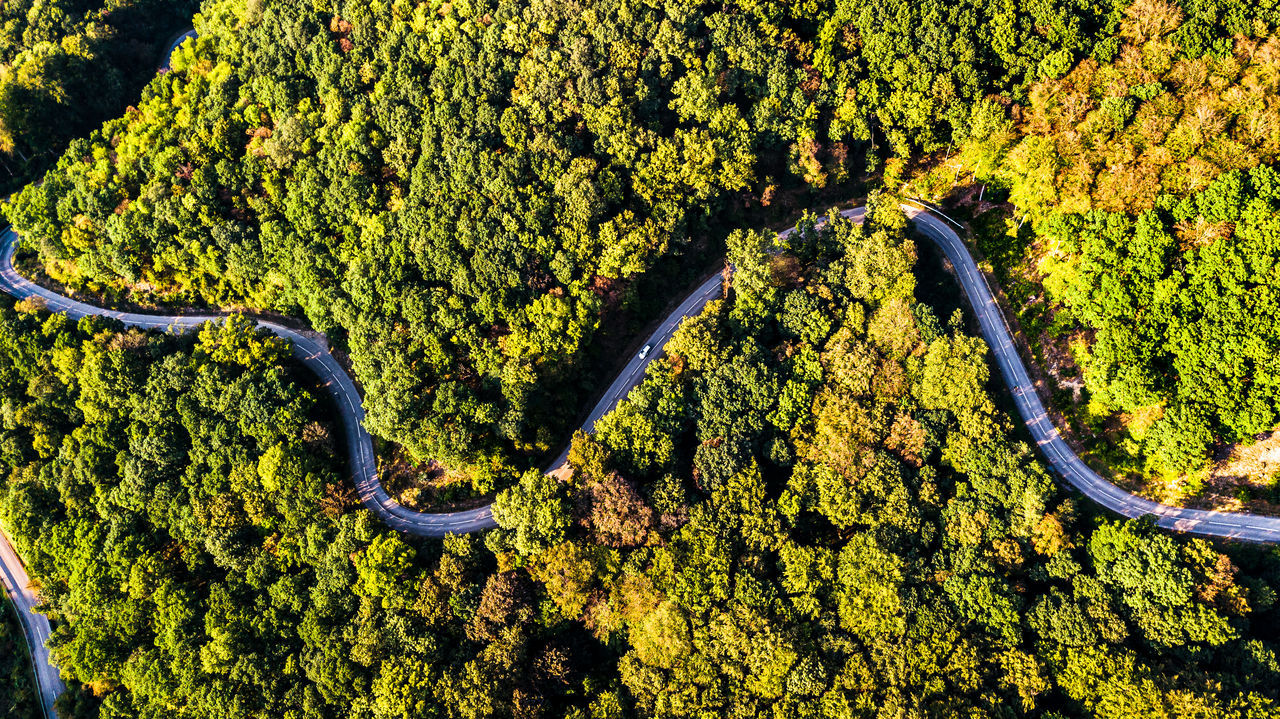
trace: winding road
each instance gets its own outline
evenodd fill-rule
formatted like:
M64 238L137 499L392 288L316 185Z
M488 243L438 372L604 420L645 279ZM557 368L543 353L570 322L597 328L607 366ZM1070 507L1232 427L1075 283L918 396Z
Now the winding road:
M1014 343L1010 330L987 282L958 235L942 218L923 208L906 204L902 207L919 232L937 244L953 266L963 290L980 323L981 330L1030 433L1051 467L1068 483L1099 504L1127 518L1153 515L1158 526L1183 532L1261 542L1280 542L1280 518L1170 507L1124 492L1087 467L1063 440L1048 415ZM363 424L364 414L359 391L332 355L323 334L297 331L269 321L258 321L258 326L288 341L295 356L316 374L342 414L349 464L361 502L394 529L417 536L442 537L451 533L467 533L496 527L489 507L449 513L422 513L405 508L390 497L380 482L372 441ZM185 331L225 316L212 314L156 315L116 311L85 304L35 284L18 273L13 264L19 237L9 228L0 237L0 290L16 298L38 300L49 310L77 319L87 316L110 317L134 328ZM710 301L723 296L722 277L716 274L694 290L645 340L652 349L643 358L634 355L589 414L581 428L588 431L642 381L649 364L662 355L662 348L685 319L698 315ZM31 611L37 602L19 559L0 534L0 557L6 589L22 610L46 708L63 687L45 646L49 633L48 619ZM550 474L562 469L567 461L567 447L547 469ZM854 208L839 213L854 222L863 221L864 208ZM780 234L784 237L796 229L792 228Z
M1260 542L1280 542L1280 518L1170 507L1124 492L1087 467L1065 442L1050 419L1012 339L1012 334L986 280L958 235L944 219L922 207L906 204L902 207L919 232L937 244L950 261L1021 416L1047 462L1064 481L1107 509L1129 518L1152 515L1159 526L1175 531ZM357 387L331 354L323 334L297 331L272 322L260 321L258 326L288 341L295 357L314 371L342 414L349 464L361 502L392 528L413 535L431 537L473 532L496 527L490 507L447 513L423 513L407 509L393 500L380 483L372 439L364 427L364 412ZM224 316L211 314L155 315L114 311L79 302L46 289L22 277L12 265L19 237L9 228L0 236L0 289L16 298L42 301L48 310L65 314L74 319L92 315L113 318L132 328L185 331ZM46 648L50 627L47 618L33 611L38 602L22 563L0 531L0 577L21 615L36 671L46 718L53 719L53 701L65 688ZM716 275L704 282L661 322L645 342L651 349L644 357L633 356L586 418L582 428L588 431L643 380L648 365L662 355L662 348L683 321L700 313L709 301L723 296L722 276ZM557 474L567 463L567 447L547 470ZM864 208L853 208L839 214L857 223L863 220ZM179 37L170 48L170 53L195 32Z
M963 290L980 323L981 333L988 345L1025 424L1047 462L1064 481L1101 506L1130 519L1151 515L1159 527L1201 535L1268 543L1280 541L1280 517L1180 508L1160 504L1122 490L1089 468L1065 442L1052 422L1017 350L1009 327L984 276L958 235L945 221L926 209L909 205L902 206L918 231L939 246L953 266Z
M197 33L195 29L190 29L176 36L167 46L161 57L161 62L158 69L161 73L167 71L173 54L187 39L197 37Z
M1183 532L1261 542L1280 542L1280 518L1170 507L1127 493L1088 468L1064 441L1050 419L1011 337L1011 332L986 280L957 233L942 218L923 208L906 204L902 207L919 232L937 244L950 261L1025 424L1050 466L1070 485L1105 508L1129 518L1153 515L1158 526ZM323 334L297 331L269 321L258 321L258 326L288 341L294 355L317 375L342 414L349 462L361 502L394 529L417 536L442 537L451 533L468 533L496 527L490 507L447 513L422 513L405 508L390 497L380 482L372 441L363 424L364 414L359 391L331 354ZM156 315L108 310L74 300L35 284L19 274L13 264L19 237L9 228L0 239L0 289L16 298L40 300L48 310L65 314L74 319L92 315L113 318L132 328L184 331L225 316L212 314ZM697 288L646 338L651 350L645 357L633 356L589 414L581 428L588 431L643 380L648 365L662 355L662 348L685 319L698 315L710 301L723 296L722 277L716 274ZM47 708L63 687L45 646L49 630L48 620L30 610L37 602L20 561L0 535L0 557L7 590L22 610ZM550 474L562 469L567 461L567 447L547 469ZM855 208L839 213L854 222L863 221L864 208Z
M1159 526L1183 532L1264 542L1280 541L1280 518L1170 507L1125 492L1087 467L1064 441L1050 419L1011 337L1011 333L988 285L957 233L939 216L923 208L905 203L902 207L918 231L936 243L947 256L980 323L982 333L1013 396L1020 414L1049 464L1069 484L1108 509L1127 517L1154 516ZM316 373L342 414L353 480L363 504L394 529L417 536L442 537L451 533L466 533L496 527L489 507L446 513L422 513L405 508L390 497L380 482L372 440L363 425L364 412L356 385L330 353L323 334L297 331L269 321L259 321L258 326L290 342L294 356ZM10 228L0 238L0 290L19 299L38 299L50 310L76 319L91 315L113 318L132 328L184 331L224 316L211 314L155 315L108 310L71 299L28 281L12 266L18 238ZM637 385L681 322L700 313L708 302L723 295L721 275L715 275L696 288L645 340L652 349L645 357L633 356L581 425L588 432ZM862 222L864 208L852 208L840 214L853 221ZM567 459L567 447L546 470L550 473L562 468Z

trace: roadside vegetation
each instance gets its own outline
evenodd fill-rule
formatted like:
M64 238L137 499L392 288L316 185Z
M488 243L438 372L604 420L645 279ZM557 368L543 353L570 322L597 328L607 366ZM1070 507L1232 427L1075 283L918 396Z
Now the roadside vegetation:
M191 702L214 716L224 701L250 699L268 716L285 716L281 703L302 701L287 689L296 668L302 607L308 600L316 566L340 531L368 531L373 518L348 514L357 499L346 480L327 406L316 400L307 371L289 361L287 346L237 317L179 337L124 329L111 321L88 319L75 323L26 302L0 311L0 459L7 468L0 510L55 622L51 644L55 663L101 698L101 716L130 716L139 709ZM63 704L71 716L97 716L97 701L76 692Z
M428 501L456 502L489 495L555 453L626 335L722 248L742 219L791 215L819 193L863 185L868 172L896 184L912 157L946 161L915 186L942 195L963 175L1003 208L978 228L1045 364L1062 372L1074 401L1057 405L1089 436L1103 470L1148 493L1178 501L1202 489L1211 457L1280 424L1273 388L1251 358L1277 354L1273 331L1247 341L1230 334L1244 316L1267 316L1268 301L1255 276L1220 291L1188 285L1183 253L1206 273L1246 251L1232 246L1236 208L1173 212L1174 204L1209 190L1216 177L1273 162L1280 147L1276 9L1247 3L1060 3L930 5L896 0L661 4L535 2L337 4L205 2L196 21L200 36L124 115L76 141L41 183L28 186L5 210L51 279L95 296L156 304L238 307L301 316L344 348L366 393L369 429L401 447L406 491ZM1145 212L1156 212L1178 242L1098 315L1063 294L1093 297L1113 268L1083 269L1082 242L1060 246L1051 240L1084 224L1138 227ZM1126 306L1139 306L1163 279L1206 307L1179 310L1173 319L1201 338L1166 341L1160 326L1129 327ZM1249 398L1219 408L1193 387ZM1248 249L1250 267L1265 267L1275 242ZM1198 377L1217 351L1227 364ZM1235 312L1236 324L1219 325L1218 311Z
M1108 38L1120 5L1075 3L993 6L972 0L944 7L904 1L669 3L599 2L335 3L219 1L205 3L195 23L200 37L126 114L74 144L42 182L25 189L7 208L8 217L35 248L49 276L74 288L159 302L242 306L301 315L347 350L365 392L369 430L404 447L411 462L437 461L480 496L504 486L559 448L595 385L586 364L604 333L641 300L644 277L718 254L743 209L808 207L810 192L850 183L889 155L941 149L979 126L973 112L991 92L1022 100L1044 66L1087 55Z
M1163 0L1143 0L1130 8L1111 47L1030 87L1029 103L1010 114L992 104L989 122L951 159L914 183L915 188L949 198L972 215L975 235L1057 391L1057 406L1077 425L1077 437L1118 480L1162 500L1274 511L1280 492L1270 461L1231 461L1280 426L1280 389L1275 362L1280 353L1280 283L1274 271L1280 253L1275 216L1280 180L1274 165L1280 146L1280 41L1258 18L1227 16L1237 35L1208 43L1195 16Z
M402 537L360 506L343 467L338 419L284 345L239 316L178 336L129 330L107 319L66 320L31 302L0 306L0 510L55 619L52 652L74 685L62 706L74 718L436 719L689 717L1188 717L1246 719L1280 716L1280 553L1271 547L1206 542L1107 515L1055 484L1000 401L986 346L916 273L919 250L894 197L903 181L970 208L976 238L1062 395L1057 406L1102 443L1089 456L1150 493L1185 498L1229 442L1232 468L1269 467L1250 439L1280 423L1276 334L1280 135L1274 7L1234 2L937 2L861 0L331 2L206 0L194 22L199 35L122 115L73 140L51 170L4 205L47 277L77 292L140 304L213 305L294 315L328 334L362 386L369 430L394 447L397 495L422 506L493 496L497 531L436 541ZM589 435L574 436L566 482L540 473L596 387L593 366L666 291L707 271L723 253L736 268L725 296L685 324L636 390ZM876 183L866 226L808 216L785 242L746 219L794 213L825 194Z
M341 489L324 410L289 368L279 343L234 320L177 337L123 330L102 319L73 324L28 305L0 311L0 371L6 475L0 507L54 614L54 657L89 690L75 694L75 716L386 718L776 716L878 717L890 713L960 716L1275 717L1280 671L1274 642L1280 563L1273 552L1176 537L1146 524L1098 517L1058 489L992 402L986 346L915 298L915 245L894 202L875 203L866 228L836 218L820 232L809 222L782 247L766 232L737 232L728 241L736 272L730 294L681 329L666 355L596 435L576 437L565 484L532 470L500 495L494 513L503 528L482 536L413 541L388 530Z
M1236 630L1272 637L1271 590L1252 583L1275 572L1274 556L1243 550L1235 560L1250 563L1246 580L1233 560L1201 540L1178 540L1143 523L1096 517L1058 490L988 395L990 372L985 344L963 333L959 316L942 322L915 298L915 250L896 205L875 206L867 229L836 219L824 230L798 233L773 257L769 234L742 233L730 239L730 257L737 267L731 296L685 326L646 380L593 437L578 436L571 455L576 479L568 489L531 473L494 508L506 529L488 542L515 555L564 615L627 649L618 664L624 695L641 716L739 715L744 716L1275 716L1272 690L1217 673L1270 642L1244 639Z

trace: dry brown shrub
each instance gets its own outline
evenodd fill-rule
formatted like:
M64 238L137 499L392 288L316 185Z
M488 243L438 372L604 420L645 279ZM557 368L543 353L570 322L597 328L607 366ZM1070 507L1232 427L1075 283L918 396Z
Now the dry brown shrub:
M1217 241L1231 236L1234 227L1233 223L1228 222L1214 223L1207 222L1204 217L1197 217L1193 220L1185 220L1176 224L1174 228L1179 240L1180 247L1184 251L1212 244Z
M922 455L927 435L924 426L909 415L904 413L899 415L895 420L885 444L887 448L895 451L902 460L915 467L919 468L923 463Z
M1136 0L1125 12L1125 19L1121 24L1121 36L1138 44L1169 34L1179 26L1183 19L1183 11L1177 4L1163 0Z
M1208 82L1209 72L1206 60L1202 57L1193 59L1182 59L1175 63L1167 77L1172 82L1176 85L1176 90L1181 94L1205 86Z

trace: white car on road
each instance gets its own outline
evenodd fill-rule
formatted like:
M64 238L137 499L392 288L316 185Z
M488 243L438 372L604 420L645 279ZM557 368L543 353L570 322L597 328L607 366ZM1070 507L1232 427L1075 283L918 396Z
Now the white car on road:
M639 353L638 356L641 359L645 359L650 352L653 346L646 344Z

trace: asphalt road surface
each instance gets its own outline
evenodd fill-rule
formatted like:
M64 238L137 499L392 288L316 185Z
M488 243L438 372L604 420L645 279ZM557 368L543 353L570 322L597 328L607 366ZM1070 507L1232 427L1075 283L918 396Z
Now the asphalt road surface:
M1131 494L1117 487L1085 465L1062 438L1050 419L1011 337L1011 333L986 281L959 237L943 219L923 209L904 205L904 209L915 222L916 229L940 246L955 269L964 292L980 323L982 335L987 342L1022 417L1045 459L1058 475L1089 498L1113 512L1131 518L1152 515L1158 526L1189 533L1267 543L1280 541L1280 518L1240 513L1211 511L1170 507Z
M902 205L918 230L940 246L954 267L963 290L979 320L982 332L1033 438L1051 467L1069 484L1101 505L1128 518L1153 514L1159 526L1183 532L1263 542L1280 541L1280 518L1169 507L1124 492L1088 468L1063 440L1049 418L1013 342L1011 334L989 287L958 235L942 218L919 207ZM496 527L489 507L450 513L426 513L411 511L392 500L379 481L371 437L363 426L364 412L355 384L332 356L322 335L300 332L263 320L259 326L289 341L294 355L317 375L343 415L348 460L361 501L392 528L418 536L441 537L451 533L467 533ZM75 318L91 315L111 317L133 327L184 332L221 315L186 315L164 316L107 310L73 300L36 285L18 274L12 264L18 236L10 229L0 237L0 289L16 298L41 300L48 309ZM708 302L722 295L722 278L717 274L703 283L676 308L645 341L651 348L644 358L634 355L591 412L581 428L588 431L641 381L649 364L662 355L662 349L682 320L699 314ZM0 552L8 589L25 613L47 706L62 688L43 643L48 634L48 620L29 611L35 600L27 585L22 565L11 550ZM843 216L859 223L863 218L863 208L842 211ZM567 457L567 448L547 470L561 469Z
M661 350L682 322L687 318L698 315L709 302L722 296L722 277L718 274L705 281L670 314L662 322L645 341L645 345L651 349L642 359L638 353L631 358L594 407L582 425L583 430L590 432L598 421L610 411L636 386L643 380L648 365L662 354ZM567 462L569 450L567 446L548 468L548 472L554 472Z
M1012 394L1020 414L1048 463L1066 482L1106 508L1127 517L1154 516L1159 526L1184 532L1264 542L1280 541L1280 518L1170 507L1124 492L1087 467L1066 444L1050 420L1014 344L1010 331L985 279L955 231L941 217L919 207L902 206L919 231L940 246L955 269L964 292L978 318L983 335ZM304 333L269 322L259 322L260 326L290 342L295 356L318 375L342 413L353 480L363 503L393 528L413 535L435 537L496 527L489 507L450 513L423 513L407 509L392 500L380 483L371 438L363 426L364 413L356 386L329 352L323 335ZM0 239L0 289L18 298L40 298L50 310L65 313L74 318L90 315L108 316L134 327L180 331L220 317L216 315L161 316L105 310L61 296L20 277L12 263L17 237L10 229ZM662 348L685 318L698 315L709 301L722 296L722 277L716 274L697 288L654 330L644 343L651 348L645 357L633 356L583 422L582 429L590 432L598 420L614 408L643 379L649 364L662 355ZM562 467L567 458L567 447L547 469L552 472ZM840 213L857 223L863 219L862 207Z

